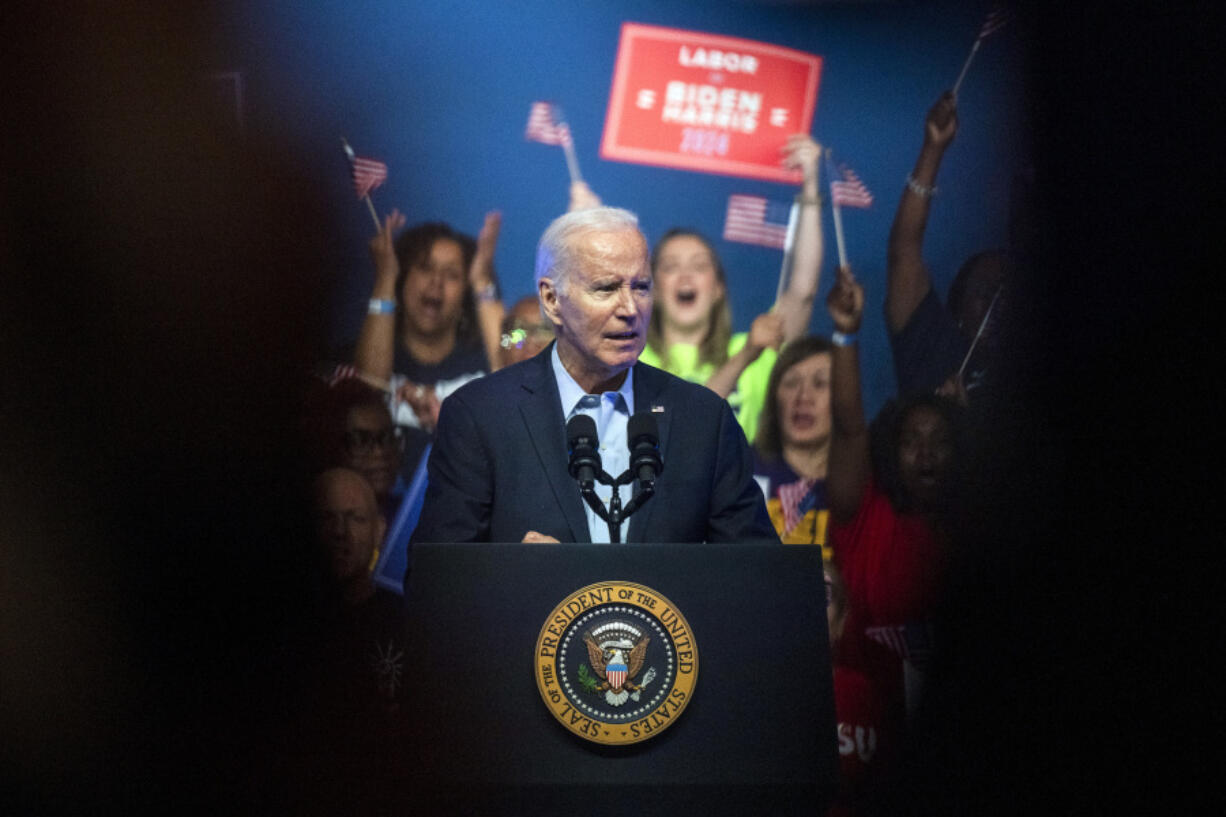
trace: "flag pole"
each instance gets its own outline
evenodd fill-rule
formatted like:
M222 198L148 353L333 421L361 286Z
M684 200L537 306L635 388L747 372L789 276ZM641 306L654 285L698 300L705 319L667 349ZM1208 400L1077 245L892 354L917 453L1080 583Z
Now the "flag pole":
M568 134L567 138L563 140L563 147L570 177L571 183L582 181L577 160L573 146L573 141Z
M984 331L993 308L1001 292L1002 287L999 285L980 324L976 334L968 350L956 375L959 380L961 380L963 373L980 338Z
M356 375L357 379L377 390L395 397L395 393L391 388L389 382L365 373L365 372L358 371Z
M368 192L363 198L374 223L376 232L380 232L381 226L376 211ZM350 164L352 170L354 166L356 158L355 153L345 137L341 136L342 147Z
M799 209L797 203L793 202L790 209L784 248L784 253L780 273L775 302L777 304L781 301L785 292L786 292L792 266L795 237L798 225Z
M975 55L980 46L983 37L978 37L975 41L969 54L965 61L960 73L952 89L952 94L956 101L960 86Z
M550 118L555 129L560 131L561 141L567 165L571 183L581 182L582 178L573 145L573 138L563 111L559 105L549 103Z
M836 242L840 267L847 267L847 261L841 215L841 208L833 194L833 182L836 177L831 162L832 149L827 148L825 155L828 177L832 185L831 208L835 230Z
M379 232L382 228L372 201L369 194L363 197L374 223L376 232Z
M845 249L844 236L841 219L841 207L836 203L832 203L832 212L835 229L837 247L840 267L846 267L848 263Z

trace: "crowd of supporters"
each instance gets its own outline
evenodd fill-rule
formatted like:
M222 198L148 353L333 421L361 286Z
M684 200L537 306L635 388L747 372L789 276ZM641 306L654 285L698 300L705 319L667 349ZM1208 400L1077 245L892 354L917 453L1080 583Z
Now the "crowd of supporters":
M784 164L802 172L794 249L772 309L754 319L748 332L734 333L726 273L712 242L695 228L667 228L651 252L654 305L642 361L706 386L728 400L753 448L755 474L781 542L822 548L841 766L836 813L871 812L876 785L897 761L941 630L935 623L950 553L966 512L975 505L975 439L983 431L1001 347L997 337L1014 259L999 249L976 253L960 269L943 304L923 260L922 244L940 161L958 129L954 98L945 93L925 117L921 151L902 191L888 241L887 291L866 294L849 267L838 268L824 303L835 331L830 338L808 334L824 256L818 171L822 149L810 136L794 135L784 147ZM375 272L369 307L355 344L336 353L337 373L316 385L305 425L314 453L322 554L337 592L329 631L367 640L365 653L350 646L353 676L344 700L373 711L394 712L398 642L388 636L398 612L396 577L381 576L377 593L372 573L383 550L405 549L424 474L441 402L467 381L548 350L553 332L533 295L505 308L493 261L502 216L491 211L475 239L443 223L405 227L405 216L393 210L369 244ZM867 304L877 301L885 312L899 389L873 419L861 408L860 367L886 361L860 361L856 337ZM343 514L333 497L345 486L364 484L361 513ZM600 198L581 181L571 188L570 210L601 206Z
M273 711L296 723L304 714L285 699L306 666L276 652L284 619L303 619L295 567L319 532L286 496L306 496L323 463L292 469L303 453L293 422L302 406L297 378L320 336L326 264L342 231L305 169L318 159L256 126L240 137L198 94L200 67L218 65L212 17L171 6L94 7L80 3L22 8L10 42L12 150L6 154L5 343L4 632L5 801L14 813L77 813L102 803L174 812L189 803L220 812L379 813L360 793L389 768L292 767L302 758L269 741ZM1188 36L1204 29L1203 11L1172 9L1157 17L1114 7L1104 14L1041 14L1026 105L1044 206L1042 268L1015 274L1029 247L1008 243L999 299L990 272L966 273L946 297L894 267L884 290L864 293L870 311L886 300L895 366L907 355L937 361L926 385L960 400L967 450L957 506L938 514L950 546L936 610L926 693L906 732L922 736L918 754L857 726L873 722L877 692L838 697L842 759L900 757L895 813L975 813L1207 811L1215 796L1201 734L1213 730L1202 627L1214 621L1210 537L1211 435L1196 413L1216 372L1202 353L1213 307L1200 270L1212 255L1200 200L1208 185L1211 38ZM823 537L833 570L843 565L833 503L814 492L783 535L790 541ZM402 481L414 442L355 424L332 438L356 460L400 452ZM334 802L288 810L277 792L313 773L336 781ZM853 600L833 575L835 680L855 669L839 659ZM975 328L963 315L966 297L981 303L998 301L971 362L961 364ZM500 331L519 352L546 334L530 308ZM776 461L827 491L818 454L798 459L781 441ZM973 178L929 176L940 135L911 174L918 188L976 184ZM350 596L338 569L325 618ZM901 222L882 252L909 238ZM926 335L941 357L905 336ZM821 373L805 371L815 394Z

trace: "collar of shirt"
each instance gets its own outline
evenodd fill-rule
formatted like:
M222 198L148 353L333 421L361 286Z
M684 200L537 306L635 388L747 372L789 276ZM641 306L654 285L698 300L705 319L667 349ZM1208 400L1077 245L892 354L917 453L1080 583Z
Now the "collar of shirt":
M563 416L568 420L573 416L578 405L586 393L565 369L560 359L555 342L551 355L552 366L560 398ZM634 414L633 377L633 367L627 370L627 375L622 385L616 393L621 395L624 400L628 416Z
M628 370L626 378L618 391L594 395L587 394L562 365L555 344L551 357L563 415L568 422L577 413L589 414L596 422L599 436L602 469L615 478L629 467L628 420L633 411L633 369ZM608 523L602 519L584 502L590 538L593 543L607 543L611 540ZM594 489L607 509L612 497L612 486L597 484ZM632 496L632 484L618 487L623 509ZM620 541L625 542L629 524L629 519L623 519L620 528Z

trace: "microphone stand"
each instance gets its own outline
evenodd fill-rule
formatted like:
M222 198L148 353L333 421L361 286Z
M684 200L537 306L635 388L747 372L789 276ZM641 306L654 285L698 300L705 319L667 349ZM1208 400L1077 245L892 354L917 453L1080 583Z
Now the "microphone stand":
M601 484L612 486L612 495L607 509L596 494L593 482L585 482L580 484L581 495L594 512L609 525L610 544L620 544L620 526L623 521L640 508L654 495L654 480L640 480L641 488L640 493L632 498L623 510L619 492L620 486L632 483L634 479L633 471L628 468L615 479L602 469L597 478Z

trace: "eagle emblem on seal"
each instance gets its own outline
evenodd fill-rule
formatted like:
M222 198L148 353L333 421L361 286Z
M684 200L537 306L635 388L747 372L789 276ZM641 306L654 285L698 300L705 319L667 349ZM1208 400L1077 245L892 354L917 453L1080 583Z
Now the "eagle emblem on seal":
M649 669L641 684L634 682L643 667L651 638L633 625L625 622L611 622L584 634L583 638L593 670L600 682L590 685L589 692L602 693L610 705L619 706L630 698L638 701L640 691L649 684L655 675L654 669Z

